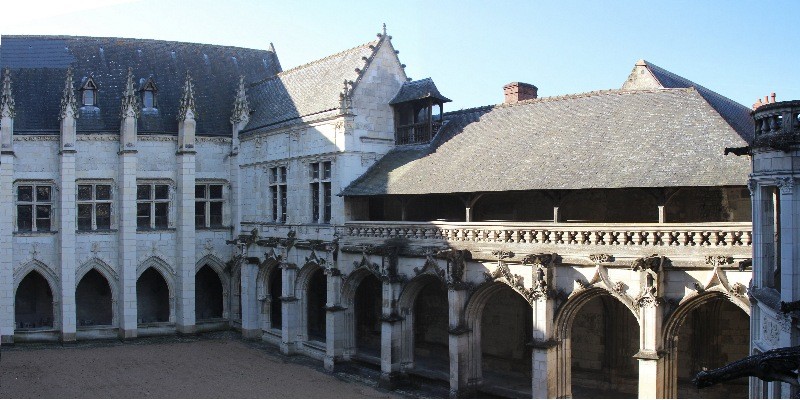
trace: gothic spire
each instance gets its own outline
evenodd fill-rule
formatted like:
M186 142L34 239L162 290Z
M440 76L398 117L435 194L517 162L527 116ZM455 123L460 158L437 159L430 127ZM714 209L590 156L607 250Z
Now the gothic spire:
M78 118L78 109L73 86L73 72L71 67L68 68L61 103L59 119L62 120L67 117L69 112L74 118Z
M232 111L231 123L236 124L249 118L250 110L245 91L244 81L244 77L240 76L238 88L235 96L233 112Z
M195 109L194 89L191 76L188 69L186 73L186 78L177 118L179 121L187 119L190 112L192 118L197 118L196 107Z
M123 93L121 109L121 118L130 117L138 118L140 113L138 97L136 94L133 75L131 66L128 69L126 85L125 89Z
M10 75L10 68L5 68L2 86L2 90L0 92L0 117L7 117L14 118L15 114L15 104L12 93L12 83Z

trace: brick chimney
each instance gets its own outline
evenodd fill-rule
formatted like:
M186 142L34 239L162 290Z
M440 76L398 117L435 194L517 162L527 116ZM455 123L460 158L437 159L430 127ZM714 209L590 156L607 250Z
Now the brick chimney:
M513 82L503 86L504 94L504 104L510 104L526 100L536 99L538 96L538 89L535 85L519 82Z
M765 96L763 101L759 98L753 105L753 110L755 110L760 107L767 104L775 103L776 101L776 95L773 91L770 96Z

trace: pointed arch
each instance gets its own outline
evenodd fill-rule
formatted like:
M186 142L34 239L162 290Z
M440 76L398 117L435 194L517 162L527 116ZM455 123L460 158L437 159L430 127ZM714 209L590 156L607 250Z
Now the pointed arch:
M220 258L213 254L207 254L199 259L196 263L195 268L195 276L206 265L210 267L217 275L222 285L223 307L222 317L226 319L230 319L231 301L230 293L233 292L231 285L232 284L230 274L227 272L225 263Z
M356 296L359 287L366 277L372 276L380 282L379 278L369 269L361 267L356 269L348 275L342 285L342 290L341 301L344 308L345 341L344 350L345 354L349 357L355 355L358 351L358 346L356 338L357 334L356 313Z
M434 285L433 292L443 294L443 303L449 311L447 292L447 287L442 277L435 271L421 273L404 285L398 299L398 310L403 319L400 323L400 347L401 367L413 370L419 363L415 350L419 344L417 338L418 328L424 325L417 314L419 308L417 302L423 292L431 290L430 285ZM441 312L432 314L437 327L441 324ZM444 311L445 333L449 327L448 312ZM431 307L430 310L437 311L437 307ZM433 357L428 357L425 361L431 361ZM425 343L424 339L421 343ZM427 364L435 364L430 362Z
M76 294L77 292L77 288L81 281L88 272L94 269L102 276L104 277L110 289L111 293L112 319L112 326L118 326L118 316L117 307L119 296L119 278L114 268L102 260L96 257L93 257L80 265L76 270L76 276L75 280L76 284Z
M312 337L309 332L309 328L312 324L312 317L319 315L312 313L311 307L315 307L314 302L322 299L323 307L327 302L327 277L323 275L326 280L325 285L326 289L325 293L312 293L311 283L320 271L324 272L324 268L317 262L311 258L300 270L297 275L295 287L295 296L300 301L299 330L302 340L308 340ZM320 310L312 310L318 312Z
M41 261L34 259L24 264L14 272L14 317L15 321L12 323L16 326L17 293L21 282L31 273L36 273L44 279L47 283L52 297L52 301L51 305L53 318L52 329L58 330L61 329L61 311L59 306L60 300L60 281L54 271Z
M176 292L174 278L174 271L170 265L160 257L154 255L149 257L141 262L137 267L137 285L144 272L151 268L159 274L166 284L168 289L169 315L169 323L175 323L176 307ZM138 293L137 295L137 303L138 301Z

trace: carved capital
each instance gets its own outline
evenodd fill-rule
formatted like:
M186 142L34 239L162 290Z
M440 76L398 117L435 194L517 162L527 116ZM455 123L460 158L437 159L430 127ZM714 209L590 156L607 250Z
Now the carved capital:
M748 179L747 183L747 187L750 193L751 197L755 194L755 190L756 191L758 186L758 182L755 180L751 178L752 179Z
M705 256L705 262L706 264L714 267L719 266L729 265L733 264L733 256L715 255L713 256Z
M794 177L777 177L776 180L776 185L780 190L781 194L792 194L793 190L794 182Z
M613 256L609 254L600 253L598 254L592 254L589 256L590 260L596 264L598 264L610 262L614 260Z

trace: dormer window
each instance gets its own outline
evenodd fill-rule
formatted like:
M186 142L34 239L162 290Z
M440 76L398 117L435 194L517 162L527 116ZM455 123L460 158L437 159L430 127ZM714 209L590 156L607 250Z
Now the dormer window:
M97 103L97 87L92 78L89 77L80 89L82 93L82 106L95 106Z
M142 97L142 104L144 109L152 109L157 108L157 102L156 95L158 90L151 76L147 81L142 87L141 91Z
M430 141L442 125L442 109L443 103L452 101L441 95L431 79L427 79L405 83L395 97L389 104L393 106L395 113L395 141L397 145L426 143Z

